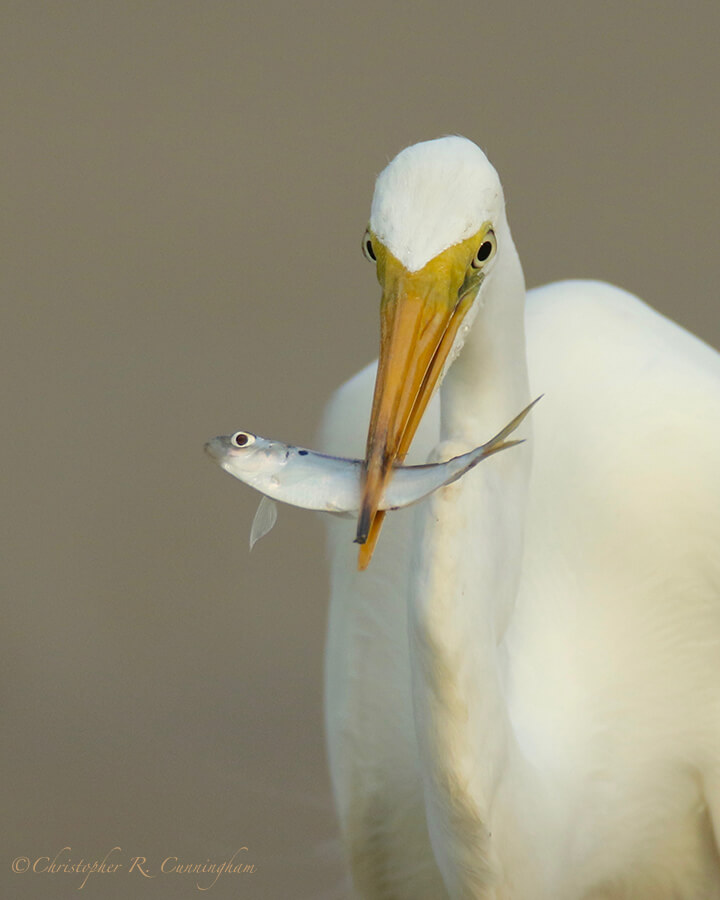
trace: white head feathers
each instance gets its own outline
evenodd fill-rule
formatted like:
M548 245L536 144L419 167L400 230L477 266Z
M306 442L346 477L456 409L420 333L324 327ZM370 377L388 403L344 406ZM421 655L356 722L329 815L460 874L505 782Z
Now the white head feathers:
M484 154L474 143L463 137L451 136L412 145L400 152L378 176L371 210L370 227L381 242L410 271L417 271L443 250L468 238L486 222L496 223L504 212L504 198L497 173Z

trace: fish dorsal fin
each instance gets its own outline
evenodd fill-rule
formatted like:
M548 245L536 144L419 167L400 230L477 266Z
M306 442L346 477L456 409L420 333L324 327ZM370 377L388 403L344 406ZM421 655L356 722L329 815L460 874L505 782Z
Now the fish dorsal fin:
M263 495L253 520L251 528L250 539L250 550L252 550L255 544L271 530L275 524L277 519L277 505L273 499Z

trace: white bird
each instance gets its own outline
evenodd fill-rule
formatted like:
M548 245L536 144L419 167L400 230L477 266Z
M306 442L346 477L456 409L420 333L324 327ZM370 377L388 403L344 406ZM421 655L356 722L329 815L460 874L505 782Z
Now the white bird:
M417 428L408 462L455 457L482 442L540 392L546 396L518 433L528 441L511 453L499 454L411 510L390 514L367 571L357 571L354 523L330 518L331 596L326 657L326 722L333 789L356 892L360 898L562 900L720 898L720 358L715 351L629 294L605 283L566 281L528 292L507 223L501 182L481 150L465 138L449 137L408 147L378 177L364 246L382 285L380 362L374 396L375 363L341 386L328 405L322 437L324 449L339 455L358 456L369 417L365 505L359 528L361 567L367 564L380 527L376 507L390 465L401 460Z

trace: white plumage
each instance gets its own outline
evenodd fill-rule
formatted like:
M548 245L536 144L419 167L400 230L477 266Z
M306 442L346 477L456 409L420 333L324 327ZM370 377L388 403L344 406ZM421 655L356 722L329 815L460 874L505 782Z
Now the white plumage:
M332 589L326 660L326 718L333 786L356 889L363 899L512 898L516 900L720 898L720 358L712 349L632 296L605 283L561 282L525 294L522 272L507 226L499 180L480 150L462 138L445 138L404 150L379 177L370 220L373 236L412 273L489 222L497 237L497 252L450 357L457 356L420 424L407 462L454 455L489 438L535 395L543 393L522 447L494 457L414 509L390 514L367 572L357 572L353 523L329 520ZM329 404L321 443L327 452L355 456L363 450L372 397L374 364L340 387Z

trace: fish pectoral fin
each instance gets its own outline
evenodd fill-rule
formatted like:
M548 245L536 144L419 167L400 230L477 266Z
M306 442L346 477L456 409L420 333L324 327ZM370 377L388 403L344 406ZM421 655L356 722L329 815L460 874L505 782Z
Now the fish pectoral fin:
M251 552L256 543L272 529L277 520L277 505L274 500L264 495L261 499L252 523L249 543Z

